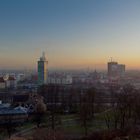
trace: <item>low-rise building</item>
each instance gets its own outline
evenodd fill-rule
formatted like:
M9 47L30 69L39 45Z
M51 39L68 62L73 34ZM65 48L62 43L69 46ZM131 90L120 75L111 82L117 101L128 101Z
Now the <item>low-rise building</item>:
M63 74L51 74L53 75L49 75L47 80L47 84L65 84L63 85L67 84L65 85L69 84L72 84L73 80L72 81L72 76Z
M2 77L0 77L0 89L5 89L6 88L6 84L4 78Z
M15 77L7 75L3 76L1 76L0 79L0 89L11 88L16 88L16 84L17 86Z
M15 124L19 125L20 123L24 123L26 120L28 116L27 112L21 108L16 108L6 107L2 107L4 108L0 108L0 125L4 125L7 124L8 125Z

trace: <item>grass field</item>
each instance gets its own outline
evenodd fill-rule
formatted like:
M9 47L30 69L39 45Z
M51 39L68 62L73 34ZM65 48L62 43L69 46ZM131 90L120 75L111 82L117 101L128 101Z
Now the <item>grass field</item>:
M56 129L61 130L66 134L70 135L74 135L83 136L85 134L85 130L78 118L77 114L72 114L68 115L68 114L66 115L58 115L57 117L61 120L59 124L58 122L55 127ZM88 123L88 134L93 132L94 131L104 130L108 128L107 127L104 119L104 114L97 114L99 115L95 115L94 119ZM16 132L18 133L19 131L19 133L29 129L29 130L34 127L35 128L36 128L36 124L32 122L26 122L25 124L21 126L16 128ZM48 129L51 128L51 122L48 118L48 116L46 116L44 120L45 120L43 124L44 127L45 125L46 133ZM5 133L1 133L0 138L0 140L5 136ZM33 132L31 130L29 133L27 133L29 137ZM34 129L32 130L34 131ZM24 135L25 137L25 134Z

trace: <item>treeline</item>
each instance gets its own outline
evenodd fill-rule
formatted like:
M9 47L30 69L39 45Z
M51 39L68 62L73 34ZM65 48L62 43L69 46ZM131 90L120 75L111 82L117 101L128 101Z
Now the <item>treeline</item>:
M29 121L34 121L38 129L38 139L36 135L34 139L35 140L39 140L39 134L45 137L44 140L51 140L51 134L57 138L60 133L56 133L58 126L61 126L61 121L62 121L60 116L68 114L73 113L75 114L77 123L79 123L82 128L84 128L84 132L85 138L80 140L108 140L102 138L106 136L109 140L113 140L114 137L121 136L126 136L132 133L136 135L135 131L136 132L140 130L140 91L135 89L132 85L126 85L115 88L113 87L110 88L107 96L104 90L99 91L94 87L92 87L82 90L80 88L76 89L70 89L68 93L67 90L57 85L51 85L51 87L43 86L39 88L37 98L33 101L35 108L33 113L29 114ZM89 134L89 129L93 123L97 116L105 123L106 127L106 131L102 131L94 132ZM50 129L52 133L49 133L50 139L48 137L47 132L41 131L42 126ZM104 97L108 97L108 103L103 100L107 100ZM61 136L65 136L65 134L61 133Z
M55 129L55 116L60 110L58 109L65 109L65 108L67 104L67 108L71 109L73 108L75 109L74 113L76 113L79 121L82 127L84 128L86 137L88 134L88 128L91 124L97 114L100 115L105 122L106 126L109 131L112 130L128 130L126 129L132 130L130 129L135 130L135 129L140 127L140 91L135 89L133 86L128 84L128 85L121 86L116 88L112 87L110 89L109 95L109 99L107 104L105 104L103 96L105 95L104 91L103 90L99 93L97 89L94 87L89 88L84 91L84 92L79 89L80 90L71 90L71 94L69 94L69 98L68 99L64 98L66 99L65 104L62 101L61 107L57 108L57 97L64 99L63 96L56 96L57 92L57 87L55 87L55 91L51 92L56 94L54 94L54 99L53 96L51 97L53 102L52 107L52 109L50 110L52 124L52 129ZM44 98L47 98L44 90L41 94L44 95ZM99 94L101 94L102 95L99 102ZM98 96L98 101L97 99Z

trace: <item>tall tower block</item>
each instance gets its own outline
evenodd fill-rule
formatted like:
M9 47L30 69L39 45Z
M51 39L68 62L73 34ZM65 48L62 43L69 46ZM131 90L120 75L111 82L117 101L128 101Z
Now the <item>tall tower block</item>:
M38 85L42 85L47 83L47 66L48 62L45 56L45 52L44 51L41 58L40 56L40 60L38 62Z

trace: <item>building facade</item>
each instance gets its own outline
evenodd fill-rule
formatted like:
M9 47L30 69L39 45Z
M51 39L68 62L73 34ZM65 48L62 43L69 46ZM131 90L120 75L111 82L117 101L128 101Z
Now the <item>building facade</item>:
M124 76L125 74L125 65L123 64L119 64L116 62L110 61L112 62L108 62L108 76L111 77L119 77L117 78Z
M38 85L42 85L47 83L47 67L48 61L46 59L44 51L42 57L40 57L40 60L38 62Z
M125 65L121 64L118 65L118 70L119 74L121 77L125 75Z
M65 85L69 85L73 83L72 76L71 75L59 74L55 74L57 73L53 74L50 74L48 75L47 84L58 84Z
M108 76L111 77L117 76L118 72L118 63L116 62L108 62Z
M7 89L5 88L11 89L15 89L17 86L16 78L7 74L8 75L5 75L1 77L0 78L0 89Z

